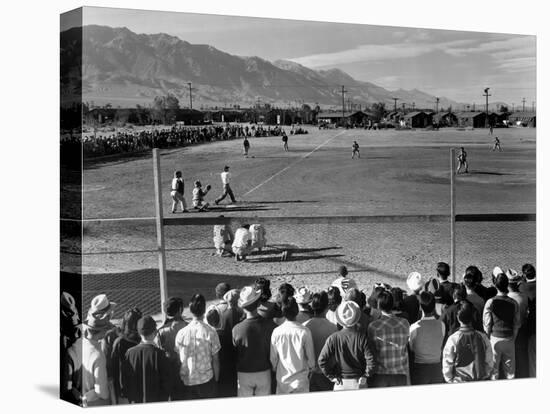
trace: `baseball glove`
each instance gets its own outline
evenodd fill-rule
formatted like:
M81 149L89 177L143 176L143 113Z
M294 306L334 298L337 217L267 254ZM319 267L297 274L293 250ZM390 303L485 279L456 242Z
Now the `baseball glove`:
M210 191L211 187L212 186L208 184L207 186L206 184L206 191Z

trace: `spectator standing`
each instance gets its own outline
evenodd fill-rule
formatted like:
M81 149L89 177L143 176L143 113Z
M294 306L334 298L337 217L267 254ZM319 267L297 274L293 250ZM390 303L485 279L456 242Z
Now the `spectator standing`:
M371 309L368 309L368 314L366 311L366 297L364 293L355 288L351 288L353 289L349 289L345 297L345 301L351 301L355 303L359 306L360 311L360 318L355 327L357 331L367 336L368 332L368 327L371 322L375 319L372 314Z
M420 319L420 306L418 297L424 285L423 279L421 274L417 272L413 272L408 275L407 280L407 285L411 293L403 299L402 310L406 314L408 319L409 325L415 322Z
M325 376L335 383L334 391L367 388L367 379L373 371L374 359L368 344L367 336L356 328L362 313L360 306L353 301L342 301L337 310L338 322L343 328L329 336L318 358L318 364Z
M220 372L219 353L221 347L218 336L215 330L203 321L206 308L206 303L204 297L200 294L194 294L191 299L189 307L192 314L192 321L185 327L179 331L176 337L175 344L179 352L181 364L180 375L187 388L188 397L192 399L208 398L212 398L216 396L216 382L218 381Z
M127 391L124 387L123 378L123 367L126 360L126 352L131 348L139 344L141 340L137 327L139 319L142 317L142 312L137 308L132 308L125 312L122 321L121 334L114 342L111 356L113 372L115 399L116 404L124 404L129 402Z
M410 326L409 348L411 353L411 385L424 384L434 384L444 382L442 375L441 352L445 335L445 325L439 320L435 318L435 298L432 293L424 291L420 295L420 304L422 312L422 318Z
M368 339L375 362L374 376L371 384L375 387L398 386L407 384L409 365L407 346L409 338L409 332L410 326L407 320L392 315L393 303L393 299L392 294L384 290L378 294L377 302L378 308L382 313L380 318L370 323L368 330Z
M493 297L498 293L494 286L488 287L484 286L482 282L483 282L483 276L480 270L475 266L468 266L465 272L465 276L471 274L474 281L474 290L485 302L489 299ZM494 273L493 271L493 276L497 276Z
M443 312L441 319L445 326L445 340L460 328L460 324L457 318L457 314L460 307L461 302L466 301L466 291L463 285L454 286L453 295L454 303L446 308ZM480 331L483 331L482 315L474 307L472 319L473 319L472 324L473 328Z
M282 303L281 309L282 315L286 320L281 325L274 329L271 339L271 343L270 358L273 369L276 373L277 386L276 393L281 394L298 393L309 392L309 376L315 365L315 356L312 336L310 330L295 320L298 313L298 305L293 297L287 297Z
M129 349L126 353L125 363L123 364L122 377L122 383L128 399L132 403L141 403L167 401L169 397L170 389L170 368L164 352L154 344L154 340L156 333L156 323L150 315L140 318L137 324L137 329L141 338L141 343Z
M315 358L315 366L310 378L310 392L319 391L328 391L333 389L334 385L323 373L320 368L318 362L319 356L328 337L332 334L337 331L336 325L326 319L326 313L328 309L328 294L324 291L312 295L311 307L312 313L312 318L304 322L304 326L308 328L311 332L313 341Z
M529 366L529 377L536 377L536 270L534 266L530 264L524 264L522 267L522 272L525 282L520 284L520 291L526 295L528 299L528 309L527 326L528 344Z
M452 295L454 287L458 284L448 280L450 273L450 268L448 264L444 262L438 262L436 269L437 276L439 283L441 300L444 305L449 306L454 302Z
M81 368L82 375L82 391L81 402L82 406L101 406L110 404L110 396L107 369L107 360L104 352L102 348L101 343L108 331L112 326L109 313L104 317L98 317L89 313L86 321L83 325L82 354L81 367L77 367L77 371Z
M493 354L494 369L491 377L494 380L499 379L501 375L508 379L513 379L515 376L515 341L519 328L520 318L519 307L516 301L508 296L508 278L504 273L500 273L494 279L494 284L498 292L494 298L490 298L486 303L483 315L483 321L484 329L490 340Z
M252 286L247 286L240 291L239 306L245 311L246 319L234 326L232 330L232 338L236 351L237 377L238 396L267 395L271 394L271 365L270 358L271 336L273 331L277 326L272 319L259 316L257 306L261 303L262 291Z
M520 284L523 278L514 269L508 269L506 273L509 283L509 291L508 296L517 302L520 316L518 333L515 342L515 357L516 361L515 378L525 378L529 377L528 341L528 328L527 324L528 310L528 297L519 291Z
M276 305L274 301L270 301L272 294L270 286L270 281L264 278L259 278L255 280L254 286L255 290L261 290L261 296L259 300L258 311L259 316L266 319L274 319L276 312Z
M230 167L226 165L223 171L220 175L223 187L223 191L222 195L215 200L215 204L218 205L222 201L228 196L230 197L232 203L237 203L232 189L230 184L231 178L231 174L229 171ZM246 139L245 137L245 141L249 141Z
M472 325L474 312L473 304L462 300L459 306L457 317L461 327L447 339L443 352L442 365L442 370L445 381L449 383L476 381L485 380L489 379L493 370L493 355L491 345L488 338L485 334L474 329Z
M169 395L170 400L180 400L185 398L185 386L180 377L180 367L181 363L175 341L177 335L180 330L187 326L187 322L184 321L182 315L184 308L184 303L182 299L178 297L171 297L164 303L165 319L158 331L155 340L156 345L164 351L170 367L170 383L171 387Z
M304 324L308 320L312 317L310 305L312 298L312 292L306 287L300 287L295 294L296 303L298 304L299 311L296 317L296 322Z
M478 315L482 315L485 304L485 300L480 296L476 293L475 289L476 287L476 283L474 277L471 272L464 275L463 281L466 291L466 298L474 307Z
M61 330L60 341L60 396L63 400L77 404L80 403L81 387L80 372L76 371L75 367L80 366L82 357L82 343L79 311L78 311L74 297L67 292L62 292L61 296L60 319L60 326Z
M327 289L328 303L328 310L326 314L326 319L332 323L336 326L337 325L336 314L336 309L340 304L342 300L342 296L341 296L339 288L332 286Z

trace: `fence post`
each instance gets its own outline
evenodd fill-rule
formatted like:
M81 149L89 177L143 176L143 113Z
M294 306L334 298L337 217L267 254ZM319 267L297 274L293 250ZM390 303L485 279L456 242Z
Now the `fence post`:
M160 290L161 296L161 313L167 298L167 284L166 265L165 244L163 218L162 191L162 187L160 167L160 157L158 149L154 147L153 152L153 166L154 176L155 198L155 202L156 214L155 218L156 224L157 244L159 267Z
M455 237L456 239L455 230L455 149L451 147L450 152L450 195L451 199L450 214L450 228L451 238L450 267L452 282L455 282L455 263L456 259L455 254Z

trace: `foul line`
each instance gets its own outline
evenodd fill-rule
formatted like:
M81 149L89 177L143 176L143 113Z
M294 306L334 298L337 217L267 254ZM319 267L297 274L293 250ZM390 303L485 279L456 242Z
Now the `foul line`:
M326 141L315 148L310 152L300 158L281 170L270 177L247 192L243 194L243 197L246 196L262 186L270 181L277 176L284 172L310 155L325 145L332 140L341 135L346 131L343 131L330 138Z
M105 222L128 221L154 221L156 217L122 217L118 218L102 218L82 219L60 218L61 221L82 223L91 222Z

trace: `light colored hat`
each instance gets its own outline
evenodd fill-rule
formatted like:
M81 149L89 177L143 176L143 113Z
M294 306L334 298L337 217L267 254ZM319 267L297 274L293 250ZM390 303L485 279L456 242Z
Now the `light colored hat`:
M521 281L522 277L518 273L518 272L513 269L509 268L506 273L506 275L508 278L509 282L517 283L517 282Z
M423 283L422 276L419 272L411 272L408 276L406 281L407 285L411 291L416 291L422 288L423 287Z
M306 287L299 287L297 291L294 296L295 299L297 304L306 304L312 301L312 292Z
M97 318L101 318L107 313L111 311L114 306L116 306L116 302L111 302L105 294L100 294L93 298L91 302L91 306L88 312L88 316L93 316Z
M499 266L496 266L493 270L492 274L495 278L496 277L500 274L505 273Z
M231 289L224 294L223 299L224 301L233 306L238 303L239 293L240 293L238 289Z
M359 305L352 301L343 301L338 307L336 311L336 318L338 323L344 327L350 328L357 324L360 319L361 315L361 311Z
M261 290L257 290L252 286L247 286L242 289L241 289L238 302L238 306L243 307L245 307L253 303L258 300L261 296Z

